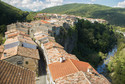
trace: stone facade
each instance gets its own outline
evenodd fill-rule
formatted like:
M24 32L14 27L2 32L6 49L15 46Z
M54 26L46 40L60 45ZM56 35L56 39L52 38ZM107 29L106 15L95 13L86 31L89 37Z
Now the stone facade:
M29 69L33 71L38 72L38 61L39 60L30 58L19 56L15 56L5 59L7 61L15 65L18 65Z

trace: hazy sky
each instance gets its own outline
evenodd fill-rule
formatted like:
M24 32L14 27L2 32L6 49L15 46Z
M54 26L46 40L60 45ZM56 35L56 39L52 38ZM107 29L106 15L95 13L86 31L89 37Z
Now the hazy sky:
M71 3L78 3L93 4L98 4L114 7L120 7L125 8L125 0L1 0L3 1L14 6L23 10L32 11L37 11L41 10L45 8L59 5Z

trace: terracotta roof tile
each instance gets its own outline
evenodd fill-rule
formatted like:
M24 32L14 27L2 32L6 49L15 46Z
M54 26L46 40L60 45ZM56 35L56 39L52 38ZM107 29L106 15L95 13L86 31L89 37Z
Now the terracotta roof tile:
M17 46L9 49L4 50L4 52L2 54L1 60L11 57L17 55L17 51L18 47ZM4 54L5 52L6 56L4 56Z
M86 78L85 74L81 71L78 72L74 73L73 73L59 78L55 80L55 83L58 84L91 84L87 78Z
M54 80L67 75L70 74L77 72L78 72L78 69L76 68L75 67L71 62L70 60L66 60L66 61L62 63L58 62L47 65L49 66L49 69L51 73L51 75L53 79Z
M59 44L55 42L47 42L49 43L45 43L44 46L46 49L55 48L65 48Z
M36 36L40 34L43 34L43 31L38 32L34 33L35 37Z
M16 42L18 41L18 38L16 37L14 38L9 38L5 41L4 45Z
M87 72L85 74L88 79L91 83L92 84L111 84L105 77L99 74L91 74Z
M35 45L37 44L29 37L20 36L22 37L18 36L17 36L13 38L9 38L5 41L4 45L16 42L18 41L27 43Z
M59 51L55 49L57 48L52 48L48 50L47 49L48 60L50 64L56 62L58 62L60 58L61 57L63 56L58 52Z
M5 61L0 60L0 84L35 84L35 73L27 69L22 68L18 66L16 66Z
M4 33L6 34L6 35L11 33L18 32L23 33L21 34L26 34L26 32L20 31L17 29L12 29Z
M53 63L48 65L49 67L49 69L51 73L51 75L53 79L54 80L67 75L80 71L87 72L87 71L89 68L93 68L92 67L89 63L76 60L70 59L68 59L63 62L62 63L58 62Z
M88 72L86 71L90 68L94 69L92 70L97 73L96 71L89 63L85 62L72 59L71 58L72 63L76 66L79 71Z
M24 47L17 46L9 49L4 50L3 54L2 55L1 60L9 58L13 56L19 55L22 56L36 59L39 59L39 54L37 49L26 48ZM4 52L6 55L7 56L4 56Z
M41 22L46 24L49 23L49 22L42 20L41 21Z
M40 40L44 38L48 38L48 36L44 35L41 35L33 37L37 40Z
M0 47L0 53L2 53L4 49L4 46L2 44Z
M18 55L32 58L36 59L40 59L39 56L39 54L38 49L34 49L22 47L19 46L18 49Z
M59 48L55 48L60 52L58 53L62 53L60 54L67 59L72 59L79 60L75 55L69 54L63 49Z
M20 35L26 36L29 37L29 35L23 32L19 31L17 31L7 34L8 39L9 38L14 37Z

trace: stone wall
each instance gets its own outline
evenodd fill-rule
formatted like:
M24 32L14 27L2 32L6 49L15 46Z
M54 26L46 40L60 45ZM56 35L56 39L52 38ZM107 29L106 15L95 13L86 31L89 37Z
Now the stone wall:
M23 66L33 71L38 72L38 60L30 58L25 58L24 56L24 59Z
M23 62L24 58L21 56L12 56L12 57L5 59L7 61L13 64L23 66ZM18 62L19 62L19 63L18 64ZM21 64L21 62L22 62L22 63Z
M23 67L27 68L33 71L38 72L38 61L39 60L30 58L19 56L15 56L5 59L7 61L13 64L22 66Z

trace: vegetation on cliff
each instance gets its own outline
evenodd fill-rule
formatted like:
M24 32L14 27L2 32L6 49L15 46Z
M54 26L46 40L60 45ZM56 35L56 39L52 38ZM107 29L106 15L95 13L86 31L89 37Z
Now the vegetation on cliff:
M78 39L76 44L77 44L72 53L76 55L80 60L86 61L90 63L94 66L97 66L100 62L100 61L106 57L106 53L114 47L115 44L116 46L117 40L115 33L114 34L112 26L102 24L95 22L96 23L92 23L88 21L83 20L79 20L77 24L76 23L75 28L77 31L77 39Z
M114 8L106 6L94 4L78 4L74 3L76 4L69 4L60 6L50 7L52 8L47 8L41 11L41 12L50 13L54 13L67 14L76 15L86 17L95 18L99 18L107 20L110 24L120 26L125 26L124 21L125 23L125 8Z
M116 36L119 36L117 37L118 39L118 48L117 52L113 58L112 56L110 63L108 65L108 69L110 73L110 77L112 78L112 83L115 84L124 84L125 82L125 37L122 37L124 36L120 34Z

